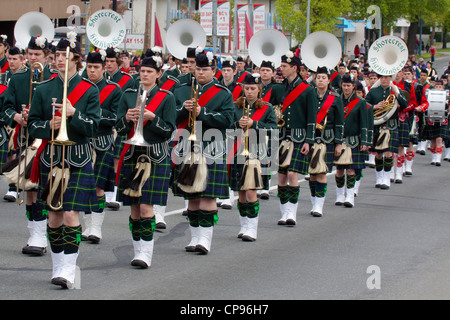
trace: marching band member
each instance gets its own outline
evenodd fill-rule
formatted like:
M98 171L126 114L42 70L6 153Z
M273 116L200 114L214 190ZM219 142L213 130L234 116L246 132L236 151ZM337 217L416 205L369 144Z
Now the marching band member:
M276 72L274 63L271 61L262 61L260 67L261 82L262 86L262 91L261 95L263 101L268 102L274 106L278 106L282 104L282 99L284 92L284 86L280 83L277 82L275 78ZM269 199L270 196L269 193L271 178L270 175L268 181L264 186L263 190L257 190L261 200L262 199ZM268 141L270 147L271 141L270 137ZM269 156L271 148L269 147Z
M368 125L367 106L364 99L356 95L355 90L355 82L349 74L342 77L342 97L344 108L344 116L345 120L344 129L344 137L346 148L351 148L351 164L337 165L335 178L336 182L336 200L335 205L343 205L346 207L353 207L355 191L356 173L365 168L365 152L370 144L368 140Z
M212 66L214 62L212 53L196 52L195 82L191 85L180 86L175 92L177 103L177 114L178 130L180 134L189 132L185 129L189 124L190 115L195 117L201 125L198 135L199 144L190 145L188 138L183 135L182 140L176 139L177 144L174 148L174 156L172 160L175 166L172 189L175 196L182 196L185 200L189 200L187 214L190 225L191 239L185 250L205 254L210 252L214 226L218 219L216 199L229 199L228 169L227 171L225 144L225 130L231 126L234 116L234 106L231 93L224 87L215 82ZM192 167L182 167L189 165L185 156L189 154L193 157L199 155L201 160L195 173L201 179L194 179L192 186L201 188L190 189L180 185L180 175L184 169ZM180 165L177 160L179 156L184 157L184 164ZM205 133L214 132L214 138L211 142L211 137L205 136ZM191 134L195 126L190 125ZM194 96L192 96L192 86L194 86ZM198 95L198 99L195 98L195 91ZM204 190L197 192L193 190Z
M382 189L389 189L390 185L390 178L393 162L393 154L398 153L399 146L398 143L398 116L399 110L407 108L408 104L401 90L396 85L392 83L392 76L380 75L380 85L373 85L366 97L366 101L373 106L374 113L377 109L382 109L387 99L393 94L399 105L399 107L395 112L392 117L382 124L374 126L374 144L377 155L375 156L376 170L376 187L380 187Z
M29 67L18 71L10 78L7 93L4 102L3 112L7 125L14 129L12 136L15 151L19 149L19 143L22 147L26 147L26 141L20 136L21 128L29 127L27 123L28 121L29 103L31 99L30 92L33 96L34 87L30 90L30 77L35 81L40 81L41 74L30 75L31 71ZM26 212L30 234L27 244L22 250L22 253L36 255L42 255L45 253L47 244L46 234L47 218L47 211L40 206L37 200L37 189L26 191ZM48 43L46 37L31 37L26 52L29 64L40 63L44 68L43 80L47 80L58 75L45 64L47 55L49 54ZM5 197L12 195L8 200L11 201L16 201L16 196L10 191ZM30 134L29 144L33 143L33 138Z
M241 56L239 56L236 58L236 62L237 68L236 66L237 71L235 77L236 84L237 83L243 83L241 82L245 79L245 75L250 73L246 70L246 68L247 64Z
M158 87L157 80L161 75L162 59L157 56L152 57L146 57L141 61L140 72L140 82L143 91L146 95L144 100L145 108L143 115L143 137L148 146L125 144L120 157L117 179L119 190L119 200L126 206L132 207L129 222L133 241L134 255L131 265L146 269L151 266L154 245L153 234L155 227L155 218L153 210L154 205L166 206L167 201L171 167L170 156L168 149L168 144L175 126L176 113L174 96L171 92ZM118 110L116 128L119 135L128 135L128 140L141 129L133 124L138 122L143 107L135 105L141 90L137 89L128 89L124 93Z
M412 70L409 70L409 67L405 67L402 71L397 73L394 83L396 85L401 89L403 93L409 97L408 102L408 107L399 111L399 147L395 170L395 183L402 183L403 179L403 168L406 162L406 158L411 159L411 152L413 153L412 145L410 135L411 125L410 112L415 110L417 104L414 89L411 82L405 81L405 74L410 73L412 74ZM404 154L407 147L408 151Z
M426 90L430 89L431 85L428 79L428 72L426 68L424 68L419 70L420 76L418 80L414 84L414 88L416 95L418 107L417 105L416 109L417 115L419 119L419 129L418 144L415 152L422 155L426 155L426 150L427 139L425 129L426 120L425 117L425 113L428 107L428 103L426 95Z
M7 35L1 34L0 37L0 74L6 73L9 69L9 64L7 56L7 52L9 47L9 45L7 41Z
M332 171L334 157L340 157L344 131L344 110L341 97L329 89L330 85L330 75L327 67L318 67L316 73L315 80L318 103L314 149L315 149L310 162L309 172L310 174L309 184L311 195L311 201L312 205L311 214L316 217L321 217L323 214L323 209L327 188L327 178L326 173Z
M114 137L113 128L116 122L116 117L120 99L122 95L122 91L119 85L104 78L106 52L104 50L89 52L86 61L86 67L88 79L96 85L99 91L100 107L100 121L98 129L91 141L95 155L94 168L96 187L96 191L99 203L99 212L86 212L84 219L85 224L82 236L86 239L93 243L97 243L102 239L102 234L101 230L105 214L104 209L106 205L105 192L113 192L115 179L114 168Z
M119 55L119 51L114 48L106 48L106 54L105 67L106 73L105 75L107 79L118 84L121 88L123 92L128 89L135 87L135 83L134 78L125 72L119 69L122 61ZM114 154L114 165L117 174L117 168L120 155L123 148L122 138L118 135L115 141ZM107 195L111 198L106 200L109 208L117 210L120 208L120 202L117 201L117 191L118 189L116 185L112 194L108 192Z
M263 174L260 178L258 174L255 176L254 168L255 164L246 163L237 159L243 157L247 160L260 162L263 158L267 157L267 145L265 139L259 142L259 131L261 130L265 131L277 128L277 121L273 108L268 102L264 102L261 98L261 79L259 74L247 74L243 81L244 91L244 95L237 100L235 104L236 105L233 129L236 130L240 128L244 131L251 130L256 134L251 136L258 139L250 144L247 142L242 143L241 137L237 138L236 144L243 143L243 149L249 152L249 156L240 156L241 148L232 149L236 152L233 162L230 167L230 185L232 190L239 192L238 206L241 228L238 237L245 241L255 241L257 237L257 231L260 207L257 195L257 190L267 184L268 176Z
M430 150L432 154L431 165L441 166L441 159L443 148L443 141L448 135L448 119L446 116L442 121L442 123L438 122L435 122L427 117L426 121L425 130L425 135L430 142ZM430 87L429 90L433 89L438 90L444 90L444 86L443 81L439 79L435 81L434 87ZM448 99L445 104L445 111L448 115Z
M92 154L89 139L95 135L100 119L100 107L98 90L94 84L80 76L77 72L82 68L80 43L76 39L76 33L69 32L66 39L60 39L56 48L56 58L59 75L38 85L34 94L28 120L30 135L43 141L34 159L30 181L39 182L39 197L44 207L48 212L48 233L53 265L52 283L68 289L75 284L76 263L79 252L79 245L82 231L79 219L79 212L98 211L98 202L95 187L95 177L92 165ZM50 139L58 137L57 133L66 127L68 139L74 144L66 146L53 144ZM53 108L64 108L63 92L67 88L67 99L65 108L67 119L62 119L63 109L53 116ZM69 58L66 58L66 48L70 48ZM65 172L61 170L60 166L65 168ZM52 182L52 190L48 187ZM63 180L67 185L62 184Z
M196 53L196 48L192 47L188 47L187 49L186 56L186 60L188 68L188 72L184 72L180 74L177 78L179 81L178 86L179 86L186 85L184 84L190 85L192 81L192 76L193 76L195 72L196 60L195 61Z
M3 165L8 161L9 153L9 136L6 129L6 123L2 117L0 117L0 173L1 175ZM0 84L0 110L4 109L3 108L3 102L6 95L6 92L8 88L7 86L1 83Z
M277 224L292 226L296 224L296 216L300 189L298 179L298 174L308 174L310 146L314 143L315 128L318 103L317 96L314 88L305 82L299 75L299 69L301 64L300 59L289 51L281 57L281 69L282 73L285 78L285 91L283 97L283 104L282 113L285 124L281 129L280 138L293 152L290 158L285 159L286 149L283 149L283 143L280 144L280 167L278 171L278 195L280 202L281 217Z

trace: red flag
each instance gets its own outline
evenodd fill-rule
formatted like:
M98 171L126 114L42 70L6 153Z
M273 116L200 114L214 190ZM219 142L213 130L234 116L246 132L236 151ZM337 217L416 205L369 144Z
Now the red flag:
M236 31L238 36L237 37L237 44L235 44L235 45L239 51L240 45L240 33L239 18L238 14L237 13L235 19L237 19L237 31Z
M163 42L162 40L160 31L158 22L156 16L155 17L155 46L163 47Z
M246 12L245 14L245 33L247 48L249 43L249 42L253 34L248 18Z

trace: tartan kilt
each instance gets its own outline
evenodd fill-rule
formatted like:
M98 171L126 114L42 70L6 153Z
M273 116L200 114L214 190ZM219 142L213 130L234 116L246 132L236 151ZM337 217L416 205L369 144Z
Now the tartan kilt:
M383 150L378 150L374 148L370 150L372 151L380 154L381 153L387 152L398 153L399 145L399 132L398 127L394 129L390 130L390 137L389 144L388 148L387 148ZM379 135L377 135L375 136L374 137L374 144L378 136ZM379 132L379 126L376 131Z
M404 147L405 147L409 146L410 138L409 131L410 133L410 126L408 120L404 120L406 121L400 121L398 122L399 142L399 146Z
M63 209L59 212L66 211L99 212L99 204L96 192L95 181L95 175L92 166L92 162L90 161L84 166L79 168L72 166L70 168L70 177L68 185L63 197ZM53 211L46 202L40 199L41 195L47 184L50 168L45 166L40 162L40 177L38 193L38 200L43 206L43 208L49 211Z
M8 150L9 146L9 139L8 139L1 145L0 146L0 174L2 174L2 169L3 165L7 162L7 159L9 154Z
M128 137L124 136L117 135L117 136L114 143L114 158L116 159L120 159L120 156L122 151L124 147L124 145L123 141L128 139L126 138Z
M94 165L95 181L95 185L100 188L106 192L110 192L114 191L115 181L114 156L113 149L111 148L105 151L101 151L95 150L96 156L96 160Z
M239 181L240 181L242 175L244 164L239 164L235 163L230 165L228 169L229 173L229 184L230 188L234 191L240 191ZM262 175L262 181L263 185L261 190L268 190L269 188L269 181L271 177L270 175ZM268 167L268 165L266 164L261 164L261 168Z
M133 156L129 159L123 162L120 173L118 187L118 201L123 203L124 206L129 206L138 204L159 205L163 206L167 205L168 191L170 185L171 167L170 157L167 157L159 163L151 162L151 170L149 179L145 183L142 188L142 197L130 197L123 194L124 189L121 187L123 179L129 176L136 166L138 156L146 152L146 147L136 147Z
M365 169L366 167L365 161L368 159L368 152L366 151L361 151L360 149L361 145L358 145L351 149L352 151L352 162L354 162L350 165L339 165L335 166L340 170L345 169Z
M440 137L444 139L448 136L448 124L444 125L440 125L437 123L433 125L431 125L427 123L425 126L424 131L424 138L427 140L431 140Z
M294 141L294 148L290 165L288 167L282 168L281 167L278 169L278 173L286 175L288 171L290 171L298 173L305 175L307 175L309 170L309 154L303 155L301 152L301 148L302 150L303 143L295 143ZM310 148L312 147L310 144Z
M229 199L229 194L228 171L226 160L226 154L224 154L222 158L216 160L211 163L207 160L208 176L207 181L207 185L205 191L198 193L187 193L180 189L177 184L177 178L183 164L178 164L173 167L171 185L172 191L175 196L183 197L186 200L196 199L200 198L223 199Z

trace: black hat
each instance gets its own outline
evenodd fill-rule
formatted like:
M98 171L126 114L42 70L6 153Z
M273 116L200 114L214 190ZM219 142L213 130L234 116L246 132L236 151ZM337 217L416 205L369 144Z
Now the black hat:
M105 63L106 53L104 50L99 51L94 51L89 53L86 59L86 63L99 63L103 64Z
M188 63L187 58L183 58L181 64L187 64Z
M300 67L302 63L301 62L299 57L295 55L290 51L288 51L288 53L282 56L281 59L282 62L287 63L291 65L295 65L299 67Z
M140 67L148 67L156 69L158 71L160 71L162 66L162 62L161 58L157 56L152 56L154 57L144 57L141 62Z
M244 80L241 82L244 84L259 84L261 83L260 74L256 73L252 73L254 74L246 74Z
M162 54L162 49L159 47L153 47L148 49L147 49L145 53L145 57L160 56L161 58Z
M412 66L406 66L402 69L404 70L402 71L409 72L413 73L413 69Z
M117 58L118 56L118 52L117 54L116 50L112 47L105 49L106 53L106 58Z
M234 71L236 68L236 63L232 57L230 56L229 56L224 60L223 60L222 64L222 68L232 68Z
M424 73L428 74L428 70L425 68L421 68L420 71L420 73Z
M129 57L129 52L124 50L121 52L120 51L120 56L124 56L123 55L127 57Z
M187 58L195 58L196 56L196 48L194 47L188 47L187 50Z
M238 56L236 59L236 61L241 62L245 62L242 56Z
M349 74L345 74L342 78L341 83L348 83L355 84L355 82Z
M7 40L8 36L7 38L7 35L1 34L0 37L0 44L4 44L6 46L8 45Z
M31 38L28 44L28 48L34 50L40 50L49 49L49 45L47 40L45 37L41 36L38 35L37 37L33 36Z
M365 92L364 91L364 88L362 84L363 83L357 82L356 83L356 90L361 91Z
M64 38L60 39L56 47L56 51L65 51L67 47L69 47L71 52L79 54L81 54L81 47L80 43L76 40L77 34L72 31L67 33L67 38Z
M435 85L443 85L444 84L443 80L439 79L436 79L435 81Z
M195 58L196 60L196 66L201 67L211 67L215 64L212 52L208 52L206 53L198 53Z
M318 67L316 73L317 74L325 74L329 76L329 72L327 67L323 66L324 67Z
M275 70L275 67L273 62L271 61L267 61L263 60L261 63L260 68L264 68L262 67L273 69L271 70Z
M19 48L15 47L11 47L9 50L9 55L17 55L22 53L22 52Z

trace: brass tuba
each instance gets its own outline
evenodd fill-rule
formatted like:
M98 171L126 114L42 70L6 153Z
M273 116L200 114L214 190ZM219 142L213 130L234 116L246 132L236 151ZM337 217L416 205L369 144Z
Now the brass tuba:
M339 62L342 54L341 44L336 36L328 32L322 31L317 31L307 36L303 42L301 48L301 58L305 65L311 70L316 71L318 67L326 67L329 69L334 69Z

